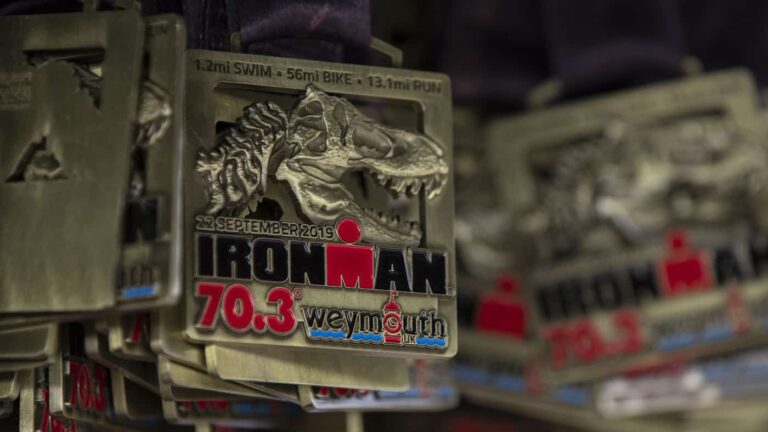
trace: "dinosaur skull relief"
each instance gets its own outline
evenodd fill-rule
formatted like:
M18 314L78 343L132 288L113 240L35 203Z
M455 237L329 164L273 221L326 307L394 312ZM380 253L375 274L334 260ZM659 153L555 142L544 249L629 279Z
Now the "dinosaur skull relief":
M314 224L330 224L345 216L357 219L363 227L363 240L370 243L418 245L423 234L417 222L402 221L360 207L341 181L344 174L353 171L363 172L396 196L417 197L423 190L425 199L432 199L441 193L448 179L449 169L442 148L429 137L383 125L363 114L345 99L329 95L310 85L292 108L286 111L271 102L250 104L233 126L223 133L216 147L211 152L200 152L197 159L196 171L204 181L209 203L205 213L213 215L248 208L249 203L258 203L266 191L271 177L289 188L302 216Z
M768 179L764 169L767 158L763 136L757 132L748 133L726 119L701 116L648 128L618 122L607 126L603 133L558 151L548 163L549 172L537 179L536 201L521 219L520 230L536 240L543 259L552 259L570 256L575 253L605 253L625 247L639 246L657 241L669 227L678 224L689 226L724 226L738 220L749 219L760 226L765 225L757 206L764 201Z

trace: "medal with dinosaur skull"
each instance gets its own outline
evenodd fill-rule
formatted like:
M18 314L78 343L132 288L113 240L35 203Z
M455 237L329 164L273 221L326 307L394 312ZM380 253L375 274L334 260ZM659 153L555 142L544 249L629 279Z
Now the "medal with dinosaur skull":
M527 259L525 287L537 335L544 341L549 379L554 383L582 382L620 372L664 366L667 362L717 355L765 343L768 337L762 324L768 316L768 280L765 272L768 255L765 209L768 157L766 133L758 108L754 82L746 71L725 71L652 86L500 121L491 126L490 134L495 160L515 161L519 167L499 166L506 204L518 222L515 256Z
M185 265L187 298L187 337L194 342L248 346L256 344L351 351L401 357L452 356L456 350L455 303L449 85L445 76L427 73L191 50L188 54L187 120L189 141L185 195L189 231Z

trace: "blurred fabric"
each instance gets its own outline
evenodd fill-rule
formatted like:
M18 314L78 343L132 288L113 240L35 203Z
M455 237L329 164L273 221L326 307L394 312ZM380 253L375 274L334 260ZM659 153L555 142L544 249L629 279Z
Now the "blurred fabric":
M577 2L550 0L481 0L469 2L455 0L450 2L442 55L436 67L450 75L454 84L454 96L457 103L514 109L523 107L529 91L550 79L558 80L563 86L564 97L572 97L662 80L682 75L684 58L691 55L700 61L705 71L741 66L751 68L761 86L768 84L768 26L768 3L756 0L735 0L726 2L714 0L584 0Z
M148 14L175 12L184 14L187 22L190 48L230 50L230 34L239 31L241 50L251 53L331 61L366 63L370 62L368 46L371 35L371 12L386 14L387 25L378 26L374 35L405 49L406 65L446 72L452 77L455 100L460 104L516 109L523 108L531 91L549 80L558 82L560 97L568 98L652 82L684 75L684 59L694 57L707 71L744 65L752 70L760 84L768 84L768 2L752 0L584 0L577 2L550 0L424 0L418 1L374 0L372 7L368 0L142 0L142 10ZM0 14L42 13L76 11L81 8L80 2L72 0L0 0ZM409 41L408 32L418 33L420 44ZM108 8L115 0L103 2Z
M369 62L370 26L369 0L300 0L294 1L272 0L141 0L142 10L145 14L174 13L183 14L187 25L188 48L232 51L230 34L239 31L241 51L249 53L338 62L365 63ZM1 0L0 5L0 15L37 13L76 12L82 10L82 2L71 0ZM103 8L108 9L114 7L115 1L103 1Z

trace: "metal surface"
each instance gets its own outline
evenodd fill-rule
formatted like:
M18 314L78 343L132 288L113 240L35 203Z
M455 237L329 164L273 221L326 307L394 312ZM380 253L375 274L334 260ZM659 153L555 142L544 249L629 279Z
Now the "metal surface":
M0 362L0 373L12 372L26 370L40 367L44 367L49 364L49 360L42 360L38 361L6 361Z
M85 352L88 358L102 365L102 366L121 371L122 375L145 389L159 395L158 380L158 373L157 366L153 363L125 359L115 356L109 351L107 337L100 334L91 328L86 330L84 345Z
M451 370L447 362L437 362L415 361L410 370L411 386L407 391L401 392L377 391L376 390L303 386L299 386L300 404L309 412L343 411L437 411L447 410L456 407L459 401L459 393L452 380Z
M62 354L48 370L48 398L49 412L53 415L75 421L107 426L115 422L114 411L111 400L110 379L108 370L87 359L66 354Z
M613 94L512 118L498 120L489 126L488 138L504 198L503 204L520 219L519 230L531 237L535 244L536 262L554 262L570 256L607 253L633 246L656 244L670 225L688 223L717 225L739 219L755 211L752 201L760 197L766 180L760 172L766 155L763 128L757 107L757 96L751 75L743 69L710 74Z
M184 78L184 51L186 40L183 18L175 15L157 15L145 19L146 27L145 52L147 57L146 72L141 82L135 137L130 156L131 166L121 261L118 277L117 295L120 310L132 310L171 305L177 301L181 288L182 213L181 202L183 134Z
M567 427L576 427L584 430L612 432L620 430L630 432L642 432L679 431L683 425L682 421L674 418L662 418L628 419L618 420L606 419L593 412L576 408L569 408L533 399L521 400L514 398L510 401L508 393L497 389L491 389L484 387L462 386L462 392L469 401L498 409L522 414Z
M158 355L164 355L178 362L204 371L206 367L204 354L202 346L192 344L183 339L183 333L186 327L186 302L185 297L187 292L182 292L179 304L174 307L167 308L152 314L150 326L150 344L153 351Z
M341 357L338 353L316 352L309 355L304 350L290 350L265 347L252 351L218 345L207 345L205 351L207 364L209 373L222 379L240 381L254 381L260 383L272 383L318 385L337 387L376 389L394 391L403 391L409 387L408 364L406 360L374 357L350 356Z
M146 424L132 424L126 419L121 420L111 416L108 421L98 416L91 415L85 415L80 419L72 419L67 416L55 415L51 410L52 395L47 376L48 371L44 369L39 369L35 371L24 371L28 375L23 380L19 407L20 413L19 432L57 431L82 432L97 432L107 430L111 432L144 432L164 430L170 430L166 428L155 428Z
M112 400L114 405L115 413L119 416L125 417L131 420L137 420L158 419L162 417L161 400L158 395L134 383L118 370L110 369L111 380Z
M107 323L108 327L107 332L109 350L116 356L128 359L149 362L156 362L156 355L151 349L149 328L150 324L150 313L137 313L118 316L113 316L107 317Z
M22 372L20 383L21 384L19 400L19 432L35 432L40 429L41 417L41 408L37 406L36 399L36 386L33 369ZM45 391L41 391L41 396L47 404L47 387ZM44 422L46 419L42 419Z
M0 34L7 47L0 66L2 85L13 89L0 103L0 138L4 144L0 150L0 205L3 221L0 227L0 241L4 246L0 264L0 313L101 310L115 304L114 279L120 252L119 239L137 107L143 43L143 22L135 11L111 13L71 14L0 18ZM93 76L99 76L100 90L94 93Z
M537 341L516 340L461 327L459 336L462 340L462 349L453 361L453 374L457 384L463 390L466 386L480 392L482 388L488 390L488 395L503 395L504 404L524 412L531 401L541 404L562 405L562 403L552 396L549 388L545 387L541 378L542 344ZM587 410L591 407L581 407Z
M189 155L185 167L197 171L186 180L187 240L192 245L185 256L187 325L185 336L196 342L326 349L401 357L451 357L456 351L452 180L448 168L452 162L449 87L445 76L420 72L200 51L188 51L187 115ZM402 249L408 268L413 246L426 247L433 251L446 251L445 295L411 292L411 286L397 286L402 314L433 313L439 323L429 330L442 329L442 335L424 331L398 344L384 344L378 332L361 344L355 339L325 338L323 327L309 329L303 315L306 308L342 308L350 313L380 313L389 296L387 290L344 289L301 283L244 281L205 277L195 260L200 259L198 238L207 235L235 235L249 242L265 231L262 227L276 227L279 237L337 241L332 225L349 216L362 225L362 240ZM251 331L231 331L217 321L204 330L198 325L207 299L196 293L200 283L245 283L255 308ZM282 298L280 313L296 316L293 326L270 327L271 318L262 322L275 307L263 303L277 303L267 291L286 286L294 296ZM366 202L385 204L377 211L363 211ZM411 193L387 204L386 189L397 195ZM399 223L400 219L416 220L420 226ZM380 190L371 179L376 179L385 186ZM389 218L392 211L401 217Z
M0 420L10 416L14 413L14 408L15 404L14 401L6 400L0 400Z
M171 386L193 390L240 397L263 398L272 399L272 396L258 390L236 383L224 381L200 371L174 362L163 356L159 356L157 366L160 379L165 386ZM161 394L165 400L172 397L171 393Z
M225 208L230 216L247 217L252 211L247 204L267 194L269 171L273 169L275 178L289 187L292 198L298 202L299 212L315 225L328 225L344 218L354 218L364 226L362 241L375 244L418 246L421 241L422 231L418 222L400 221L389 215L378 215L372 211L366 211L354 202L352 194L340 181L346 173L366 171L397 197L416 196L422 188L430 199L440 195L447 181L448 169L441 147L427 136L385 126L364 115L346 99L331 96L310 84L291 110L285 111L272 102L254 104L244 107L245 116L237 118L236 125L224 132L224 137L212 151L198 155L196 173L204 180L209 202L205 214L220 215ZM233 178L225 171L231 166L243 166L243 171ZM281 146L286 146L287 157L281 160L272 157L273 152L281 151ZM277 168L267 168L271 163L277 163ZM248 163L248 157L256 158L255 162Z
M291 407L284 404L265 401L257 401L245 399L228 401L220 400L198 401L163 401L162 405L164 417L178 424L195 424L201 422L212 422L230 426L260 429L265 428L275 428L286 422L288 415L292 412Z
M58 324L52 324L48 324L31 326L26 328L17 328L0 330L0 339L3 343L3 348L0 352L0 361L7 362L5 361L46 360L52 359L58 350Z
M766 374L765 367L768 350L761 347L741 352L704 359L699 361L682 364L678 367L657 371L648 371L634 375L612 377L595 384L595 405L599 413L606 417L617 418L634 417L660 413L701 411L708 410L726 411L730 407L735 408L753 405L762 405L768 394L768 386L765 381Z
M514 253L522 270L534 335L545 342L543 359L552 383L581 382L628 370L742 349L768 340L759 323L767 316L762 304L768 300L768 281L763 274L760 253L766 233L765 199L768 187L768 142L753 80L748 72L736 70L703 75L591 99L496 122L488 130L494 161L512 161L513 166L497 164L507 209L518 221ZM677 270L677 264L694 266L686 278ZM562 335L579 333L584 342L572 343Z
M20 389L23 372L8 372L0 373L0 400L14 400L18 398Z

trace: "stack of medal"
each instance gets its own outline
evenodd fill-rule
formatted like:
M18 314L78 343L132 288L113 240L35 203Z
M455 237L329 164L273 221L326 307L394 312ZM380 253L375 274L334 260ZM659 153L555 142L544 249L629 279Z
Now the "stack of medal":
M500 273L504 269L519 267L519 257L514 256L509 246L516 245L512 228L515 222L499 204L498 183L485 171L488 161L482 145L483 139L479 120L469 110L455 110L456 178L461 187L457 189L457 243L459 259L458 274L462 295L459 307L464 319L460 328L461 349L454 362L454 375L462 393L470 402L563 424L587 427L599 424L607 431L634 426L625 422L605 422L594 412L586 412L580 408L589 399L589 388L582 385L575 385L550 388L542 381L541 360L542 347L531 328L529 310L519 282L514 275ZM494 274L500 274L491 290L483 289L490 284L487 277Z
M187 238L184 298L179 309L157 317L158 343L171 364L183 364L224 380L241 383L298 402L310 411L446 409L456 403L456 394L442 374L429 372L429 362L450 359L457 350L453 248L449 83L443 75L393 69L353 66L204 51L188 52L187 113L190 181L185 182Z
M473 403L544 420L555 424L597 431L664 431L671 427L669 419L664 418L624 419L606 419L592 407L593 383L578 382L560 385L551 385L547 380L547 372L542 363L542 343L534 339L529 328L528 308L519 291L518 281L512 275L499 276L496 288L480 296L474 315L474 327L459 328L463 346L455 361L454 375L462 394Z
M16 410L21 430L150 430L190 426L267 427L286 424L302 405L307 411L394 410L435 410L453 407L458 395L440 365L457 351L454 256L450 85L445 76L430 73L202 51L186 51L183 21L174 15L143 18L131 8L116 11L0 18L0 34L7 45L0 73L0 164L2 168L0 241L5 245L0 260L0 414Z
M713 420L717 415L688 414L675 420L650 415L761 401L766 391L753 380L762 374L766 313L761 306L768 300L768 282L764 277L766 251L764 199L766 180L766 141L751 77L743 70L704 75L567 105L492 123L488 136L500 176L504 203L516 220L515 248L523 279L521 292L531 339L540 341L537 363L543 389L553 406L563 402L580 407L572 412L551 408L550 419L562 415L565 423L597 429L640 428L680 427L685 418ZM511 409L526 410L517 400L488 391L473 398ZM483 315L503 307L480 301L478 329L493 327L493 319ZM596 413L621 420L596 422ZM493 348L497 353L503 350L501 341Z

